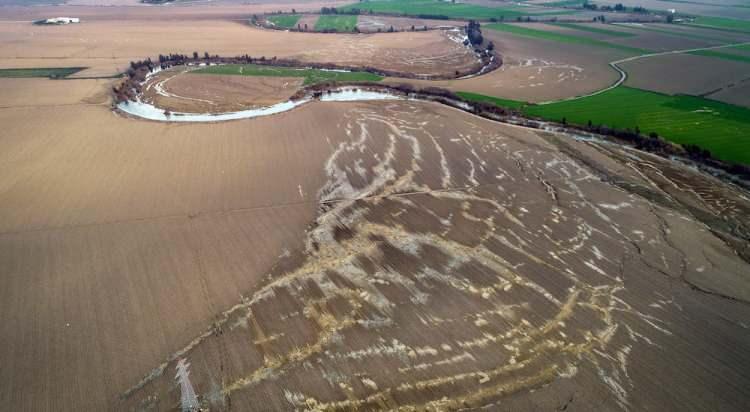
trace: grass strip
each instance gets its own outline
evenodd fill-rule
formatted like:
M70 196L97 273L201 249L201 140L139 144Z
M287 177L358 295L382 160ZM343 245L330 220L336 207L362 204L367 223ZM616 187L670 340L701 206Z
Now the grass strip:
M701 50L699 51L690 52L689 54L715 58L726 60L735 61L746 63L750 63L750 56L739 55L735 54L725 53L713 50Z
M741 32L746 33L750 33L750 21L718 17L699 16L695 18L693 22L684 24L693 26L710 28L719 30Z
M527 104L526 102L489 96L475 93L467 92L456 92L457 95L469 101L476 102L489 103L494 104L498 106L516 109L520 109Z
M354 15L321 15L316 22L315 27L316 31L334 30L338 32L353 32L358 22L358 16Z
M71 75L85 69L85 67L66 67L62 68L28 68L6 69L0 69L0 77L13 78L29 78L42 77L63 78Z
M382 80L382 77L368 72L346 72L304 68L293 68L248 64L232 64L228 65L219 65L206 67L189 73L208 74L235 75L277 77L297 77L304 78L304 85L309 85L317 83L333 81L344 82L368 81L375 82Z
M301 16L299 15L276 15L267 17L267 20L277 27L286 28L292 28L296 26Z

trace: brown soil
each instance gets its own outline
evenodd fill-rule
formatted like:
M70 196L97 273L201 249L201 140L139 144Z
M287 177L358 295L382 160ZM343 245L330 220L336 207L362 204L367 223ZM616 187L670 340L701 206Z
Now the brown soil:
M10 410L174 410L180 403L173 375L174 360L185 356L191 364L191 381L204 406L214 410L247 410L261 402L266 410L312 409L463 408L559 409L572 402L583 410L707 409L742 410L747 398L750 338L746 332L750 297L749 267L714 231L730 242L735 231L749 226L750 204L746 193L684 167L639 152L493 123L440 105L415 102L315 103L276 116L215 124L167 124L115 117L105 106L83 105L0 109L0 252L5 284L0 290L0 395Z
M178 69L162 72L152 78L144 89L144 96L146 100L153 103L157 106L171 111L197 113L234 111L257 107L264 107L287 100L302 87L303 78L264 77L254 76L199 74L187 72Z
M373 66L377 68L406 72L452 75L454 71L473 67L477 62L471 51L451 41L440 31L413 33L389 33L365 35L345 34L299 33L254 28L243 22L200 20L189 24L181 21L165 21L158 24L145 20L123 20L119 21L94 21L83 24L51 27L34 25L24 22L0 23L0 67L43 67L51 64L71 66L76 65L89 66L93 69L80 72L79 76L107 73L114 74L125 70L129 61L142 59L149 56L155 60L160 53L180 53L191 55L194 51L229 56L249 54L255 56L299 57L311 62L336 63L358 66Z
M718 59L695 55L683 54L661 56L638 60L621 64L622 68L628 72L628 79L625 85L671 94L683 93L684 94L699 95L713 91L733 83L737 83L747 78L750 73L746 63ZM674 75L679 69L679 76Z
M531 102L545 101L585 94L605 87L615 82L618 77L617 73L608 66L608 62L625 56L619 51L547 41L543 41L508 35L490 30L484 30L484 37L493 41L503 60L503 64L499 69L478 77L446 81L412 82L424 86L434 86L443 87L458 91L466 91Z
M459 43L450 40L443 31L428 31L426 32L405 32L357 35L344 35L338 36L336 47L310 48L294 56L302 61L319 62L328 62L348 66L373 66L381 69L423 75L453 75L455 71L467 71L478 68L480 65L472 50Z

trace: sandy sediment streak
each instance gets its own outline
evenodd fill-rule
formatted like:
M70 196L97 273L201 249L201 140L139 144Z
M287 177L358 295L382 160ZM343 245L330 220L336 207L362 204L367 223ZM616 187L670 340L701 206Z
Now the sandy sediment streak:
M345 135L323 166L327 180L317 193L318 215L307 231L305 245L282 258L263 284L226 311L188 346L178 350L124 395L123 404L147 406L173 399L171 377L159 374L177 355L191 358L194 383L204 405L219 409L262 402L271 410L333 410L446 410L487 407L533 399L546 407L560 407L574 394L576 404L607 410L626 410L703 401L696 387L664 397L648 385L654 379L686 384L685 378L646 366L652 361L714 369L719 361L701 356L712 347L701 327L742 340L739 323L699 326L685 320L684 313L720 303L735 320L749 308L709 292L719 286L703 275L709 260L733 287L735 299L750 298L749 280L741 274L749 267L715 236L678 199L709 210L712 197L678 190L673 175L685 180L687 169L629 149L543 137L527 130L499 125L427 103L404 101L352 105L336 126ZM725 186L738 223L746 224L740 210L750 210L747 196ZM675 357L668 350L687 336L699 336L683 354ZM749 380L740 365L721 364L734 379ZM742 394L733 391L722 406L737 410ZM707 371L698 377L708 388L723 384ZM632 185L613 186L601 178L609 174ZM694 290L688 284L703 284L709 293ZM695 173L691 185L710 179Z

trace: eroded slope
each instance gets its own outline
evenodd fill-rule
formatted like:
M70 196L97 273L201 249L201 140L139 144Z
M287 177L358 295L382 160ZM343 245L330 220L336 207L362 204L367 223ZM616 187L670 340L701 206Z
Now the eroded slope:
M306 232L305 247L285 253L263 282L199 334L123 392L117 407L169 409L179 405L172 372L176 358L187 357L192 363L192 381L203 403L213 410L244 409L260 406L269 410L452 410L464 408L529 409L565 408L572 403L583 410L706 409L740 410L748 398L748 323L748 266L729 245L747 244L743 233L749 202L745 193L682 167L625 149L500 125L432 104L402 102L347 105L346 114L311 138L330 142L329 135L341 130L346 134L323 166L327 180L317 193L319 213ZM701 212L721 205L725 208L715 221ZM718 191L725 193L722 201L712 197Z

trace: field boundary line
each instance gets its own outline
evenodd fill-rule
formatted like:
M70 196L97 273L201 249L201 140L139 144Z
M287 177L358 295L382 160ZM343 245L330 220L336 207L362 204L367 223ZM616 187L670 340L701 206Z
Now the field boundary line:
M684 54L698 51L719 49L750 45L750 41L744 42L697 48L666 51L662 52L650 53L629 57L609 62L608 65L618 72L620 76L618 80L611 85L588 94L560 99L541 102L536 103L536 105L547 105L551 104L577 100L598 95L611 90L623 84L627 79L628 75L626 71L619 66L619 64L637 60L645 58L676 54Z

